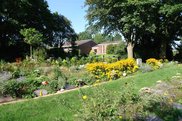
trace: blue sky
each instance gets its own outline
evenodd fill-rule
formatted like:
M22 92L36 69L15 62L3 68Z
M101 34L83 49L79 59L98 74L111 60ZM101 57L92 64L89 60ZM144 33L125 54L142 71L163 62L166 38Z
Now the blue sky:
M56 11L60 14L64 15L66 17L72 22L72 26L74 29L76 33L77 33L81 32L85 30L85 27L87 23L85 18L86 12L85 13L86 8L84 6L84 1L86 0L47 0L49 7L49 8L51 11L52 12L56 12Z

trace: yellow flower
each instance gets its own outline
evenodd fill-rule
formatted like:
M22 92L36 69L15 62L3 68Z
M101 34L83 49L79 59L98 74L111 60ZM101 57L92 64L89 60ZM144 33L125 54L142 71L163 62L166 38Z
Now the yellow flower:
M86 100L87 98L87 96L85 95L81 97L83 98L81 99Z
M99 83L100 81L101 80L96 80L95 84L96 83Z
M99 62L91 63L86 65L86 69L94 75L96 79L100 79L104 77L107 77L107 79L112 79L116 77L117 78L121 77L122 75L122 73L120 72L127 71L129 73L136 72L138 68L134 59L123 59L125 60L116 61L118 62L109 63Z
M122 116L120 114L119 119L122 119Z
M168 96L168 93L166 92L165 91L164 96Z
M173 103L173 99L169 99L169 103Z
M158 60L154 58L149 58L151 59L147 59L146 62L147 64L151 65L153 69L157 69L160 68L161 64L162 63Z
M93 86L95 87L99 85L98 83L94 83Z
M42 90L40 90L40 92L39 96L43 96Z

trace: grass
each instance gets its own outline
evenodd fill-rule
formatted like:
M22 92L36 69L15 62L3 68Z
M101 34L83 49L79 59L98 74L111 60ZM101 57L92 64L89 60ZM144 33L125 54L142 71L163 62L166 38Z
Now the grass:
M43 97L38 99L31 99L27 101L23 102L20 102L12 104L8 104L0 106L0 121L59 121L61 117L62 118L66 121L74 121L74 115L76 114L76 110L80 109L81 107L81 101L79 93L79 90L78 90L56 95L47 97ZM139 73L130 77L123 78L113 81L107 82L109 83L104 83L103 86L109 91L120 91L123 84L127 82L133 82L136 90L138 90L143 87L150 86L154 86L158 80L170 80L170 78L178 73L182 73L182 65L172 65L165 68L165 67L161 69L151 72L143 73ZM91 88L84 88L86 89L82 89L84 93L88 94L88 95L92 93ZM71 107L71 110L67 105L63 104L63 100L73 107Z

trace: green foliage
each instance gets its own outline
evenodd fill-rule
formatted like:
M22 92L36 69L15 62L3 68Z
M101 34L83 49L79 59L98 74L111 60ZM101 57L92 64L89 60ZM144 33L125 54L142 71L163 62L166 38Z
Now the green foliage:
M97 55L96 54L92 49L89 54L89 57L93 57Z
M107 52L107 54L111 54L118 55L120 57L124 56L125 55L126 55L125 47L124 43L119 43L121 44L115 45L112 44L107 46L106 54Z
M122 87L122 91L121 92L117 92L115 91L114 93L106 90L103 86L96 86L92 88L92 95L85 93L81 90L80 91L80 98L82 98L82 103L83 107L84 108L79 111L78 112L78 116L77 120L84 121L88 121L92 120L97 121L103 120L104 121L113 121L131 120L129 121L137 120L136 118L137 115L144 116L142 101L138 94L136 94L132 88L134 87L127 83Z
M30 57L32 58L33 53L32 46L34 45L41 44L39 43L43 41L43 35L38 31L34 28L29 28L27 29L22 29L20 30L20 34L24 36L24 41L28 44L30 45Z
M58 80L60 76L61 77L64 79L65 82L67 79L67 78L61 71L59 67L55 67L53 71L54 71L54 79Z
M77 59L78 61L77 57L72 57L70 61L72 65L77 65Z
M114 52L116 45L110 44L112 45L108 45L107 48L106 53L109 54L116 54Z
M21 35L25 36L24 37L24 41L28 44L33 45L38 44L43 41L43 35L38 31L34 28L30 28L26 29L21 29L20 31Z
M78 113L77 111L82 109L83 105L81 105L83 100L81 96L77 90L75 91L71 91L66 93L39 98L35 100L33 99L19 103L13 103L5 105L5 104L0 106L0 120L4 121L13 120L23 121L26 119L27 121L38 120L36 121L45 120L55 120L59 121L59 119L65 121L75 121L78 115L75 115ZM106 92L110 94L112 92L114 94L111 94L113 97L111 102L116 98L114 98L115 92L121 91L125 88L121 88L125 85L125 82L129 82L133 81L134 87L135 88L136 88L135 92L138 92L139 89L143 87L147 87L154 86L158 80L164 80L164 81L169 79L178 72L178 73L182 73L182 69L180 64L176 65L171 65L166 68L164 68L148 73L144 73L146 74L139 73L130 77L117 80L106 83L100 84L105 87L104 88ZM90 88L83 88L82 90L84 95L87 95L88 99L92 98L92 92L98 93ZM65 105L66 102L69 105ZM39 115L35 115L36 114L41 114ZM97 95L99 94L95 94L93 95ZM30 115L34 115L34 116L30 116ZM79 114L84 115L80 113L79 113ZM75 74L78 75L78 73ZM101 92L103 91L98 91ZM107 101L107 96L106 99ZM64 101L65 103L62 102Z
M27 79L19 82L15 80L10 80L4 85L3 89L2 93L3 91L3 95L11 95L13 97L34 97L35 95L34 96L33 91L37 89L39 85L40 87L41 83L41 82L38 81L30 78L31 79Z
M49 42L52 44L56 47L60 48L64 43L66 41L70 41L71 43L75 41L76 41L77 37L77 36L74 30L71 26L71 21L68 20L65 16L61 15L60 15L56 12L57 13L53 13L52 17L53 21L52 20L53 27L51 24L52 28L52 32L51 35L53 39Z
M92 37L90 33L86 31L82 32L81 31L78 35L78 40L85 40L93 38Z
M125 43L120 43L120 44L116 46L115 50L115 54L122 56L120 55L126 55L126 49L125 51L126 47L124 44Z
M40 47L36 48L33 52L33 58L37 60L38 61L44 61L46 59L47 55L47 53L45 49Z
M182 115L181 110L176 108L174 108L174 104L173 101L182 96L177 94L174 98L174 94L177 92L180 93L179 85L180 81L179 83L176 79L177 84L173 83L173 79L169 84L165 84L167 87L159 87L159 85L156 87L161 91L165 93L156 93L157 89L152 90L148 90L151 92L144 92L140 91L139 94L134 87L134 86L133 82L126 82L122 86L121 90L112 92L105 89L104 86L100 85L95 85L95 86L91 88L91 92L89 93L84 92L86 91L80 90L80 97L82 101L82 105L83 109L78 110L77 120L84 121L94 120L95 121L105 120L110 121L120 121L118 120L126 121L124 120L133 121L143 121L147 119L148 117L152 116L156 116L166 121L172 121L170 120L178 121L179 117L181 117ZM173 89L174 90L168 90L168 86L169 85L170 88L171 85L172 83Z
M126 42L136 46L136 45L141 47L138 50L150 50L150 54L146 53L146 56L150 55L151 51L155 50L158 53L154 53L161 58L170 58L170 55L167 54L168 51L170 51L171 45L175 40L178 40L181 35L181 20L175 18L181 18L182 2L176 1L171 2L170 0L169 1L143 0L138 1L134 0L129 0L123 1L125 0L118 1L104 0L100 1L86 0L85 5L88 7L86 16L89 22L89 24L92 28L96 28L105 32L105 33L109 33L115 31L119 31L124 37Z
M33 31L35 30L31 30L31 34L27 34L25 31L24 33L29 38L24 40L26 43L31 44L37 43L40 39L36 39L41 37L46 38L41 42L48 47L51 45L54 45L54 47L58 47L61 48L61 47L65 41L71 41L71 42L75 41L77 36L74 30L71 25L71 22L64 16L57 13L52 13L50 12L48 4L46 0L33 1L29 0L11 0L7 1L1 1L0 8L0 17L2 21L0 21L1 28L0 33L0 57L4 59L12 61L14 58L19 57L24 57L28 50L27 49L27 45L19 40L23 40L23 37L21 33L20 34L21 29L26 28L34 28L38 31L43 35L37 34L36 37ZM6 54L3 53L6 52Z
M66 83L65 79L64 79L61 77L60 77L56 80L51 80L48 86L52 89L50 90L53 90L55 92L61 89L63 89L64 85L65 87L65 81Z
M94 41L98 44L104 42L105 40L104 36L101 34L96 34L93 39L94 39Z
M109 121L112 120L119 120L119 116L117 114L116 109L117 105L116 102L117 100L115 98L111 99L111 94L108 92L107 94L105 90L98 87L92 90L93 95L92 96L85 94L84 93L81 89L80 92L80 98L84 98L82 100L83 109L81 109L77 115L78 115L77 120L80 121L88 121L92 120L96 121L105 120Z
M117 33L116 33L114 37L113 36L113 41L121 41L122 39L121 35Z

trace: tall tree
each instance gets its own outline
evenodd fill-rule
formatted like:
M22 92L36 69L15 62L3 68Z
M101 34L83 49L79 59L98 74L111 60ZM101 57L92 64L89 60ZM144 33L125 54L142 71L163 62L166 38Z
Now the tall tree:
M37 29L37 30L41 32L46 36L49 34L50 30L50 24L52 20L52 16L49 9L48 8L47 2L44 0L2 0L1 4L0 15L1 20L0 23L1 29L0 29L1 41L0 43L6 42L6 43L10 42L10 43L14 42L15 43L19 40L20 42L21 38L19 32L21 28L28 28L32 27Z
M51 13L48 7L46 0L1 0L0 3L0 53L0 57L1 55L5 49L10 48L10 45L21 47L19 46L24 44L24 42L22 36L21 36L19 31L24 28L34 28L43 34L44 38L45 38L43 42L46 44L60 46L65 41L75 41L76 39L76 34L71 26L71 23L65 16L56 14L57 13Z
M81 40L92 39L92 35L87 31L82 31L84 32L80 32L78 35L78 40Z
M104 36L102 34L98 33L99 34L95 34L93 40L94 38L94 41L98 44L104 42L105 40Z
M72 42L76 41L77 36L74 30L71 26L71 23L65 16L61 15L57 14L59 13L53 13L53 21L54 23L52 27L52 38L53 36L51 43L55 46L60 47L67 41L71 41L69 42L74 41Z
M133 57L133 49L135 44L141 43L146 35L151 35L153 36L147 39L149 39L153 41L158 41L158 42L161 46L160 56L161 58L165 58L166 50L167 45L174 41L175 37L179 36L179 34L181 30L181 24L178 26L181 21L182 2L179 0L161 0L163 1L155 0L114 0L116 1L108 0L101 0L103 1L95 0L86 0L85 4L88 6L87 15L87 20L88 18L90 26L95 26L99 29L103 30L107 33L111 32L112 31L119 31L124 37L127 43L128 57L131 58ZM165 31L169 29L171 31ZM171 27L174 26L174 28ZM169 7L168 9L166 8ZM170 35L171 37L168 36Z

